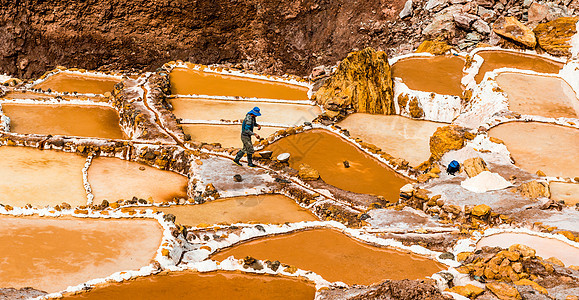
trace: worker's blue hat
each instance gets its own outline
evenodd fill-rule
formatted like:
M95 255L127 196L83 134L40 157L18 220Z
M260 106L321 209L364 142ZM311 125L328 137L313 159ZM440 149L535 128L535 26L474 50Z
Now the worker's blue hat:
M254 107L251 111L247 112L256 116L261 116L261 115L259 107Z

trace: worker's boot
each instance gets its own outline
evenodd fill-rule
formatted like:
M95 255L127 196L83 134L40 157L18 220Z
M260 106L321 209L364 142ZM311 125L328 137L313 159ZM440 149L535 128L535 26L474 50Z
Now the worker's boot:
M248 166L251 167L256 167L255 163L254 165L252 161L253 160L252 158L252 154L247 153L249 154L247 156L248 162Z
M235 163L240 166L243 166L240 161L241 158L243 157L244 153L243 151L239 151L236 156L234 160Z

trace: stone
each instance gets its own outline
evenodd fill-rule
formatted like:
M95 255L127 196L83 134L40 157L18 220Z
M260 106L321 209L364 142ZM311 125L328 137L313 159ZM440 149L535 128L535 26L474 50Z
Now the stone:
M476 205L472 210L472 214L476 216L480 217L488 215L491 211L491 209L488 205L484 204L480 204L482 205Z
M357 112L376 114L383 114L387 115L395 113L393 98L393 85L391 69L386 52L380 51L376 51L370 47L363 50L350 53L345 59L341 61L337 70L314 95L314 100L328 110L340 110L351 107Z
M549 185L546 183L533 180L534 181L527 182L520 185L517 189L518 192L524 196L529 198L534 199L541 197L549 198L550 196Z
M402 19L412 16L413 10L412 8L413 4L413 0L407 0L403 8L399 14L399 17Z
M522 256L525 258L531 258L535 257L536 251L532 248L528 246L520 244L514 244L509 247L508 250L512 252L518 252Z
M276 159L280 162L284 163L289 161L290 157L290 154L288 153L282 153L278 155Z
M472 24L477 20L479 19L479 17L475 15L464 13L458 13L453 15L454 21L457 26L464 29L470 29Z
M350 167L350 163L349 162L345 160L344 162L343 160L343 164L345 168L349 168Z
M472 252L462 252L458 253L456 257L457 257L457 261L460 262L464 262L469 256L473 254Z
M576 27L579 17L563 17L549 22L537 25L533 31L537 39L538 45L549 54L557 56L571 56L570 47L571 49L570 41L572 36L577 33Z
M480 6L487 8L493 8L495 1L493 0L476 0L476 3Z
M537 45L537 41L534 34L532 30L523 24L513 17L500 17L493 25L493 31L497 34L504 38L509 40L523 45L529 48L533 48Z
M487 22L481 19L477 19L479 20L474 21L472 25L471 26L473 29L482 34L488 35L491 31L491 29Z
M242 176L239 174L235 174L233 177L234 181L237 182L242 182L243 180Z
M479 157L474 157L476 158L470 158L464 161L462 165L462 169L466 172L469 177L473 177L479 174L484 171L490 171L487 167L486 163L483 159Z
M445 211L454 215L459 215L462 211L462 210L459 206L455 205L451 205L447 204L442 207L442 209Z
M431 137L429 143L430 147L431 157L435 160L439 160L447 152L453 150L459 150L464 146L466 139L465 135L466 129L460 127L455 125L451 125L449 126L439 127Z
M542 294L548 295L548 291L543 287L537 283L528 279L522 279L514 282L513 281L514 284L519 286L524 285L530 286L534 289Z
M424 112L420 105L418 100L416 97L412 97L412 98L409 103L409 113L412 118L417 118L415 119L421 118L424 116Z
M298 169L298 176L303 180L316 180L320 178L320 176L319 172L310 166L306 164L300 164L299 168Z
M528 10L528 22L533 23L538 23L542 21L546 18L549 11L549 10L548 6L540 4L536 2L533 2L530 6Z
M486 284L486 288L490 290L493 294L501 300L518 300L522 298L517 290L517 289L504 282L491 282Z
M441 259L445 259L454 260L455 256L450 252L444 252L439 255L440 260Z
M450 291L458 294L465 297L473 299L480 295L484 292L484 289L480 288L471 284L468 284L464 286L455 286L450 289Z
M486 21L490 21L490 20L494 19L495 15L496 15L495 11L491 9L487 9L481 6L478 7L477 15Z
M457 34L457 29L455 24L453 15L460 12L459 7L451 6L436 14L430 23L423 29L422 34L424 38L429 39L434 39L438 38L445 39L449 39L455 37Z
M563 267L565 267L564 263L562 261L555 257L551 257L547 259L544 260L558 266Z
M448 1L446 0L428 0L424 8L426 10L432 12L437 12L448 6Z
M443 41L433 40L426 40L421 43L415 52L418 53L426 53L424 52L430 53L436 55L442 55L446 53L452 49L452 46L448 45L447 43ZM399 99L399 104L400 104L404 103L405 104L400 106L406 106L406 104L403 100L409 101L408 100L408 96L406 96L406 99Z

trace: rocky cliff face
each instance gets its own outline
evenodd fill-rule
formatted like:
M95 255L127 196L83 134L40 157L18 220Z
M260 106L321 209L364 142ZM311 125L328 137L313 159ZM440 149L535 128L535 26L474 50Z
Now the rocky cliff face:
M64 0L42 1L25 0L21 1L0 0L0 72L26 78L37 76L58 65L91 69L105 68L116 69L140 69L153 70L170 60L182 60L205 64L222 63L269 73L291 73L306 76L314 66L326 64L333 65L354 49L370 46L384 48L391 40L387 23L396 19L405 1L369 0L360 1L332 0L242 0L236 1L214 0L181 1L171 0L94 0L80 1Z
M386 53L380 51L376 51L370 48L367 48L361 51L350 53L340 64L337 70L315 94L315 101L323 105L326 109L334 111L345 111L350 110L356 112L360 112L376 114L395 114L393 99L393 86L391 70Z

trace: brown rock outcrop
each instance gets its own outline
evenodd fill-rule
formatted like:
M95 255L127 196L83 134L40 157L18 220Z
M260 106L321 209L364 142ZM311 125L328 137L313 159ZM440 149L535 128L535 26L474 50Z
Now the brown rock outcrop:
M430 145L431 159L438 160L448 151L461 149L464 145L466 140L469 139L474 138L474 136L466 131L466 129L455 125L449 125L451 126L439 127L431 137L430 140Z
M536 36L539 46L549 54L559 56L568 56L571 54L569 50L571 46L569 42L572 36L577 33L576 24L579 20L579 17L562 17L552 21L538 25L533 31Z
M484 171L490 171L487 167L486 163L482 158L478 157L474 158L471 158L464 161L462 167L469 177L473 177L479 174Z
M314 95L315 100L327 109L337 111L352 107L355 111L376 114L393 114L395 110L393 100L393 84L391 74L391 70L386 53L380 51L376 51L370 48L363 49L365 50L350 53L340 64L338 69Z
M490 282L492 283L487 283L486 286L491 292L500 299L503 300L517 300L522 299L517 289L505 283L501 282Z
M550 193L548 184L546 183L539 182L535 180L532 181L528 182L527 182L520 185L517 189L523 196L528 197L534 199L534 198L543 197L549 198L550 197Z
M500 18L493 24L493 31L497 34L505 38L518 43L526 46L530 48L534 48L536 46L537 42L535 35L532 30L517 20L513 17L506 17Z
M447 43L443 41L433 40L426 40L421 43L415 52L418 53L423 53L425 52L430 53L436 55L442 55L451 50L452 46L448 45Z
M306 164L300 164L298 172L298 176L303 180L316 180L320 178L320 176L319 172L310 166Z

